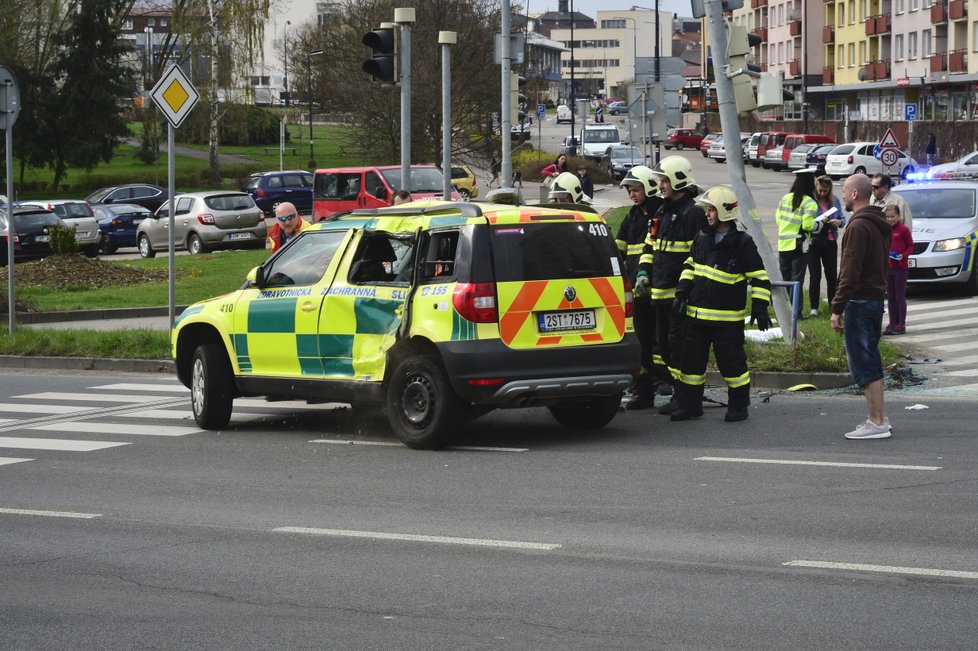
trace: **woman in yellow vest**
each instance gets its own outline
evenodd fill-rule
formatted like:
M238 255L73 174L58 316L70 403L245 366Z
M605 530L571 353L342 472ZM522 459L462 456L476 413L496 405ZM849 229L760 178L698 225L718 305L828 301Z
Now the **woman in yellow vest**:
M795 179L789 192L781 199L775 216L778 229L779 266L783 281L793 281L803 284L808 263L807 255L809 239L813 231L817 228L815 220L818 210L818 205L815 199L815 168L806 168L795 172ZM803 301L799 300L793 308L797 314Z

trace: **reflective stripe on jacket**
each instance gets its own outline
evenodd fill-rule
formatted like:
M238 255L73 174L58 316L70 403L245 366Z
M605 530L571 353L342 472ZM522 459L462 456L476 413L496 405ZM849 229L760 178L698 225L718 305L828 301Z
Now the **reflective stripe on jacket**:
M707 226L706 218L704 210L694 204L694 193L686 192L679 200L665 202L657 214L660 220L658 237L653 240L650 236L647 240L640 261L642 268L650 272L650 297L652 301L673 299L684 264L689 255L693 241L698 233Z
M764 309L771 299L770 282L754 242L747 233L731 229L719 242L715 242L716 226L700 232L693 244L690 255L685 262L677 291L684 293L688 297L687 316L704 322L743 324L744 317L751 313L754 301L762 301ZM749 297L747 291L748 283L751 289Z
M781 199L775 215L778 231L778 252L788 252L796 250L804 239L808 237L814 228L814 221L819 207L815 200L807 196L803 197L797 210L792 209L794 194L789 192Z

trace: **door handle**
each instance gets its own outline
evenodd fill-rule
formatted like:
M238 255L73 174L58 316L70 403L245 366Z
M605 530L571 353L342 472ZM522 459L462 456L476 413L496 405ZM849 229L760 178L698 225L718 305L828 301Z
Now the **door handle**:
M304 312L311 312L317 310L317 304L310 302L304 302L300 309Z

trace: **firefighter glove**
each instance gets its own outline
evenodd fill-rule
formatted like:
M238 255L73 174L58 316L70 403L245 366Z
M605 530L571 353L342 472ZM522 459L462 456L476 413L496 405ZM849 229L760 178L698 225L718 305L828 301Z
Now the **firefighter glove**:
M752 310L750 321L751 324L756 324L759 331L765 331L769 329L771 325L771 320L766 306L759 306L755 305Z
M648 274L644 271L639 271L636 277L633 294L635 298L644 298L650 296Z
M688 303L688 298L684 292L677 292L672 305L672 312L678 316L686 316Z

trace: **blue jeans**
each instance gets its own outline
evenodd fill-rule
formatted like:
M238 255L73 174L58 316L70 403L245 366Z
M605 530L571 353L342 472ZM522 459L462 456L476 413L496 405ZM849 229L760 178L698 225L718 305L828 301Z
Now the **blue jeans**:
M878 349L882 330L883 300L871 300L857 301L851 300L846 303L843 319L844 335L848 365L853 378L860 388L883 378L882 358Z

